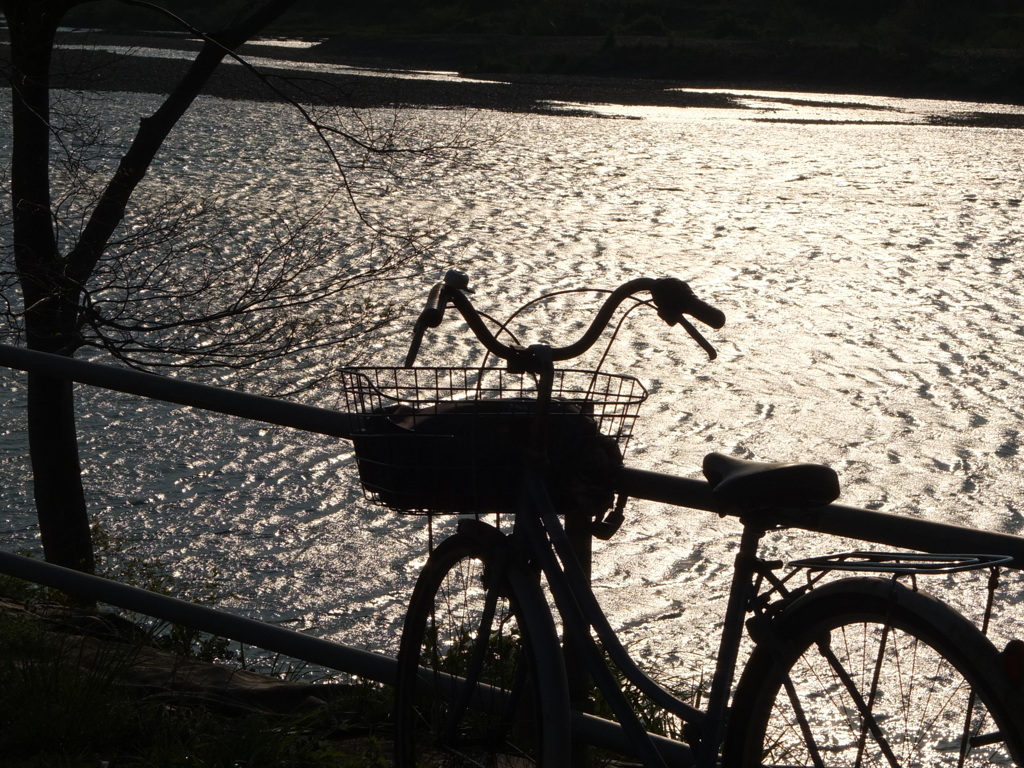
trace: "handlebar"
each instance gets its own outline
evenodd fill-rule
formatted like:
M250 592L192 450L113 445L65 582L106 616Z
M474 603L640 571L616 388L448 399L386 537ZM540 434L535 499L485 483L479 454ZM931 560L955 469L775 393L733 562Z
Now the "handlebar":
M717 355L713 347L683 315L688 315L713 328L721 328L725 322L725 314L698 298L686 282L674 278L637 278L623 284L613 291L600 308L590 326L576 342L562 347L545 348L545 359L552 362L572 359L580 356L592 347L606 327L618 306L632 295L648 291L660 317L669 325L681 325L713 360ZM468 298L468 276L459 270L450 270L442 281L431 289L427 302L416 323L405 366L411 368L416 358L426 329L439 327L448 304L454 305L483 345L488 351L509 363L510 370L523 372L534 371L535 348L526 349L502 343L494 336Z

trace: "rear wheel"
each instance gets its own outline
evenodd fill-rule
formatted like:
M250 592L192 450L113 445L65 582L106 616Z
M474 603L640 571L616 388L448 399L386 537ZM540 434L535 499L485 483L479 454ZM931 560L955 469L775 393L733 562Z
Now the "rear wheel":
M1012 766L1024 759L1024 705L1020 692L1008 681L998 652L974 625L940 601L890 580L850 577L814 590L784 611L767 637L760 638L737 687L723 764L731 767L778 766Z
M494 529L476 521L463 521L459 532L435 548L417 581L403 631L396 684L396 764L402 768L414 766L564 766L569 758L569 709L563 662L553 623L535 576L518 564L504 536Z

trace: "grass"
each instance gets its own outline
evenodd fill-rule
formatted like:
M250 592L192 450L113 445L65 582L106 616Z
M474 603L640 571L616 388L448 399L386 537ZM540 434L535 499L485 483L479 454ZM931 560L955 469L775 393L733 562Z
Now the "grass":
M137 639L131 642L102 640L64 632L32 610L9 610L0 610L0 753L7 768L174 768L187 766L201 768L374 768L391 764L391 750L386 725L391 696L389 688L368 683L322 685L324 704L306 713L281 715L256 710L225 713L203 696L146 688L132 682L130 670L149 642ZM40 591L8 579L0 579L0 593L32 606L40 601Z
M245 658L233 655L226 640L172 625L143 626L121 618L112 624L67 608L66 601L59 593L0 575L0 755L8 768L185 768L373 768L392 765L389 724L392 701L391 688L367 682L333 683L316 687L316 694L323 704L300 714L278 714L237 706L226 712L216 698L166 688L143 688L132 675L133 667L158 649L183 664L210 661L245 668ZM181 586L169 583L159 568L139 563L97 530L101 568L115 579L165 593ZM618 673L617 680L646 727L652 732L680 739L681 723L644 699ZM505 665L520 646L496 634L492 637L494 660ZM306 670L302 662L277 659L271 676L294 680ZM92 623L117 639L82 635L82 626ZM611 715L600 694L593 697L593 713L606 717ZM457 674L466 648L455 649L447 662ZM590 755L594 765L614 763L612 755L596 750ZM701 686L680 692L683 699L699 699ZM191 596L215 602L211 587Z
M684 722L659 706L636 688L616 666L606 661L615 683L624 694L627 702L648 732L679 741L689 741ZM508 689L512 686L522 647L519 631L505 628L492 631L487 641L487 651L482 681ZM422 651L424 665L458 676L465 675L476 644L476 635L467 628L440 648L437 633L428 631ZM709 689L709 683L702 674L697 682L678 677L658 680L670 693L686 703L699 708ZM586 756L578 764L596 767L622 765L621 755L596 747L590 747ZM605 719L616 720L612 708L594 685L589 694L589 713Z

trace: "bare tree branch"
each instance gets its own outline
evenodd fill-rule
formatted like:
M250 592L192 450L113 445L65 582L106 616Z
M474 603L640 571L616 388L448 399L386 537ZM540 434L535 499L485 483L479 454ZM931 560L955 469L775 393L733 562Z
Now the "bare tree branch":
M284 89L285 80L260 77L311 129L337 170L338 185L332 188L317 179L321 207L300 215L256 209L257 201L242 200L243 225L239 226L223 213L216 194L190 201L155 187L139 189L171 132L190 108L222 60L296 0L265 0L248 4L223 30L203 37L204 43L180 81L152 113L141 120L123 154L108 151L106 137L65 101L52 109L51 59L63 13L86 0L0 0L10 30L12 152L9 242L0 242L6 262L0 266L0 308L8 331L22 334L30 347L67 355L91 346L135 367L187 366L209 368L231 377L255 377L272 370L262 388L299 390L323 380L335 362L321 351L346 343L357 352L371 348L351 341L383 328L396 311L382 291L367 290L413 269L431 237L420 231L401 232L365 215L356 183L394 178L405 158L437 159L441 147L398 142L392 126L357 120L330 123L327 113L301 103ZM70 381L31 373L27 389L27 417L35 499L45 555L51 562L88 571L93 567L88 514L78 454L74 392ZM341 199L353 214L339 218L328 206ZM147 0L121 0L126 4L166 12ZM141 199L143 203L126 219L129 203Z
M138 133L96 206L78 243L67 257L67 275L69 280L83 285L90 275L114 231L123 218L127 202L144 176L167 136L191 105L228 51L236 48L294 4L295 0L268 0L250 15L218 33L207 37L204 45L182 80L153 115L140 121ZM136 4L138 0L122 0L129 4Z

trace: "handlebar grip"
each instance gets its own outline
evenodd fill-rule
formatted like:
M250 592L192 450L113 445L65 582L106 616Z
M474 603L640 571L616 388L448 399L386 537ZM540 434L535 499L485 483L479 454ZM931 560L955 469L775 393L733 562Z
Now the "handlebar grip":
M423 334L425 329L421 324L417 323L414 328L413 338L403 364L405 368L411 368L414 364L420 347L422 342Z
M726 321L725 313L713 306L699 299L695 296L691 296L687 307L684 311L703 323L715 329L719 329L723 327Z
M688 314L703 323L715 329L723 327L726 319L722 311L697 298L687 283L675 278L664 278L655 281L651 293L660 316L671 325L678 323L683 313Z
M426 304L417 321L417 327L430 328L438 327L442 321L447 300L445 293L445 283L437 283L432 287L428 296Z
M444 283L437 283L431 288L427 301L416 322L413 331L413 337L403 366L409 368L413 366L426 329L438 327L443 319L445 309L448 299L446 292L446 287Z

